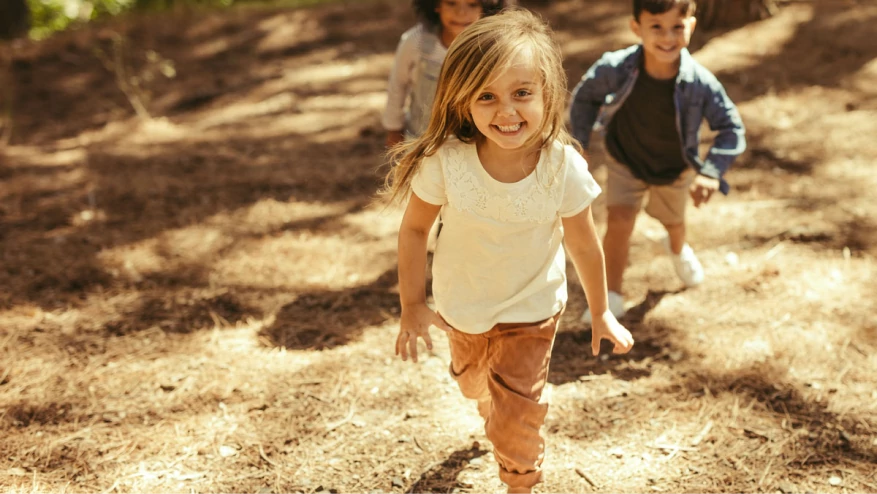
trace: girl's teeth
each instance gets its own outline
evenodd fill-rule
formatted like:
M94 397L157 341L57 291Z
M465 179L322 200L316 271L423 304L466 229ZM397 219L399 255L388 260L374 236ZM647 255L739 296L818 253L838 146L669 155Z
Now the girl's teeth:
M522 125L523 124L519 123L514 125L508 126L504 126L498 125L497 127L503 132L509 133L518 131Z

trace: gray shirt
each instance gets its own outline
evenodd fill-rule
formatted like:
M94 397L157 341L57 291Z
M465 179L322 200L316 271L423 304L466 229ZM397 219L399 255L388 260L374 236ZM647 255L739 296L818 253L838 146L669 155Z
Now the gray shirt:
M442 43L437 33L428 30L421 23L404 33L398 46L392 70L389 77L387 103L382 119L382 124L387 131L403 130L408 136L416 136L421 134L427 129L442 64L447 54L447 49Z

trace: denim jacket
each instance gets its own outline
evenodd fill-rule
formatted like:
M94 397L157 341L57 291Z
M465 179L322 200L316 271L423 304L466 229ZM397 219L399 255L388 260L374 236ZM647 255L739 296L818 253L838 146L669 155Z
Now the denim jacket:
M742 120L734 104L727 95L722 85L710 71L694 60L687 49L683 49L674 94L677 130L681 138L682 154L686 162L700 174L719 179L721 192L726 195L730 189L723 176L735 158L745 150L746 145ZM643 50L641 45L635 45L622 50L606 53L592 65L574 89L570 111L570 119L573 136L587 149L592 129L604 135L610 121L632 91L640 71ZM705 117L712 130L718 133L705 159L701 158L698 151L700 125Z

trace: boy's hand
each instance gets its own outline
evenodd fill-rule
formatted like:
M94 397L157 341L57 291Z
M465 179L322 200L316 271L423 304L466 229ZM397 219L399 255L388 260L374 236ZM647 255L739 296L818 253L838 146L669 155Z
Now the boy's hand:
M431 325L448 332L454 331L446 322L425 304L417 304L409 306L403 307L399 332L395 346L395 354L400 355L402 360L406 361L410 353L413 362L417 363L417 337L423 338L429 350L433 348L428 329Z
M720 183L718 179L697 174L690 188L690 194L694 202L694 206L699 208L700 205L708 202L712 196L719 188Z
M634 341L632 335L625 327L620 324L612 313L608 310L600 317L594 317L592 320L592 353L595 357L599 354L601 341L605 338L614 344L613 354L623 354L629 352L634 345Z
M399 130L397 131L388 131L387 134L385 144L386 148L389 149L396 145L404 140L403 131Z

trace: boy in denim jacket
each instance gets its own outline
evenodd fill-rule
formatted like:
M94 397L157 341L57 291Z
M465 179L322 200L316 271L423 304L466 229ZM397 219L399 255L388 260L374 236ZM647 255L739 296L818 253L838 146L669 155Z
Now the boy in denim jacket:
M693 59L687 49L696 21L694 0L634 0L630 27L642 42L623 50L605 53L587 72L574 90L570 111L572 134L587 150L592 129L598 130L604 135L607 150L616 162L608 165L607 194L608 225L604 241L610 311L619 318L625 311L622 287L623 274L628 261L629 242L638 213L648 192L645 211L663 224L667 231L663 243L673 261L676 272L687 288L703 282L703 268L685 238L685 206L690 195L696 208L709 201L716 189L727 195L729 188L723 177L733 160L745 150L744 128L737 109L713 74ZM698 154L699 129L703 118L718 135L704 160ZM582 319L590 322L590 311L586 311Z

